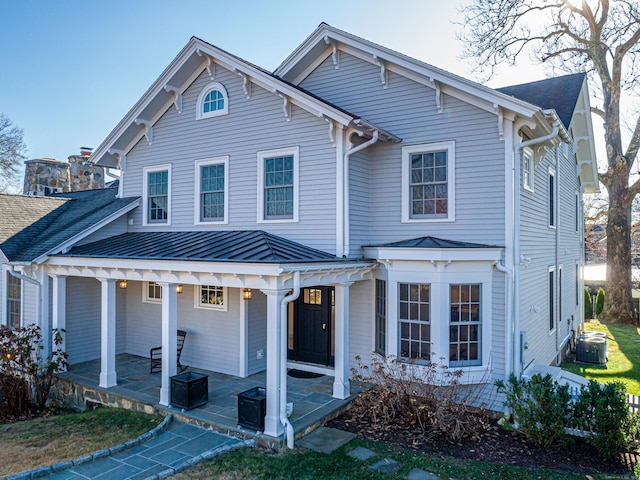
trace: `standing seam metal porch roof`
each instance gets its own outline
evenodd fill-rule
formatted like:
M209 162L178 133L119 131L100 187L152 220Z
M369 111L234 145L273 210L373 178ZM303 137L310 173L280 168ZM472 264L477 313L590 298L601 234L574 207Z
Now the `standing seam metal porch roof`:
M223 262L258 263L281 263L340 262L344 260L330 254L263 231L185 231L183 232L153 232L127 233L96 242L72 248L68 253L59 255L65 257L76 257L169 260Z
M502 247L483 244L450 240L429 236L428 236L401 241L378 245L372 245L371 248L502 248Z

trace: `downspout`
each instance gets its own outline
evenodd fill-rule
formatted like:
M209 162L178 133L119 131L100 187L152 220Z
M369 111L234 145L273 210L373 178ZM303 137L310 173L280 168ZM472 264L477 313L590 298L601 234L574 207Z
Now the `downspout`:
M520 314L519 303L520 281L520 210L521 192L519 175L515 176L517 171L519 174L519 166L521 162L521 150L527 147L548 141L558 135L560 124L558 119L554 123L552 131L547 135L519 143L515 148L515 156L514 163L518 168L513 170L514 178L514 186L518 185L514 211L514 226L513 230L514 252L513 293L513 311L514 327L512 344L519 346L520 352L523 352L523 347L520 343L518 337L520 333ZM522 359L522 363L519 366L515 356L512 357L514 374L519 378L521 374L521 368L524 362L524 354ZM550 109L542 112L545 113L551 113ZM535 154L532 160L535 166Z
M506 309L507 313L513 311L513 291L512 293L513 285L513 270L504 264L502 260L493 264L496 270L507 275L507 307ZM506 335L507 342L506 347L506 358L516 358L513 354L514 337L515 335L512 330L509 335ZM507 375L513 372L516 363L514 359L510 366L507 362ZM514 322L509 322L509 328L511 329L515 328Z
M35 279L18 272L15 270L15 266L10 264L9 269L10 273L14 276L37 286L37 297L35 317L36 317L36 324L40 325L41 319L41 314L42 304L41 306L42 298L42 286L40 282Z
M349 162L350 156L376 143L379 138L379 134L377 130L373 130L373 135L371 139L359 145L352 148L344 153L343 170L342 174L344 181L344 187L342 193L343 215L341 228L343 241L342 252L337 252L338 256L349 257L349 251L350 242L349 233Z
M280 346L281 350L280 367L280 421L285 429L285 437L287 441L287 446L290 450L294 448L294 430L287 416L286 410L287 392L287 329L288 325L287 318L287 314L288 304L298 298L300 293L300 271L294 271L292 293L284 297L281 302L280 309L281 328L280 335Z
M559 154L558 147L555 150L555 166L554 189L554 211L550 213L554 215L555 235L555 279L554 286L555 286L553 295L558 298L554 305L556 319L555 320L556 361L559 365L559 331L562 320L561 315L562 310L561 305L562 299L555 293L562 290L559 265L559 241L560 219L559 191L560 179Z

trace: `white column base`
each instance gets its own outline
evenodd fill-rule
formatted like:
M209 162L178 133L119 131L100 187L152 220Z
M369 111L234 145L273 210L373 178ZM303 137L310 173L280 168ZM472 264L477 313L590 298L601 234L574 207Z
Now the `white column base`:
M115 371L113 372L101 372L100 375L100 382L99 386L103 388L107 388L112 387L117 385L117 376Z
M350 383L348 380L344 380L336 376L334 380L333 389L333 398L342 400L347 399L350 395Z

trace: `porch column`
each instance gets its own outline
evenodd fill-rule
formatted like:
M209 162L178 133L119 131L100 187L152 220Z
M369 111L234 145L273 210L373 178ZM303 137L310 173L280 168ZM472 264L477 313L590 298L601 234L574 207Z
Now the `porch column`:
M177 292L176 290L177 284L173 283L165 283L157 282L162 288L162 371L160 395L160 399L159 404L167 406L170 404L170 377L177 374Z
M40 317L37 321L41 329L42 339L43 355L45 358L52 352L52 312L49 306L51 305L50 288L50 279L44 268L39 275L39 280L41 284L40 293L41 291L41 302Z
M51 329L66 330L66 276L52 275L52 304ZM66 333L62 331L62 344L58 346L61 350L66 351ZM55 346L51 345L52 350Z
M105 388L111 387L117 385L117 378L115 366L116 338L116 284L114 279L98 278L101 283L101 369L99 386Z
M239 346L240 350L239 363L239 375L242 379L248 376L249 363L248 340L249 307L250 300L245 300L243 296L243 288L238 289L240 307L239 312Z
M264 434L274 437L277 437L283 434L283 426L280 422L280 397L279 393L280 381L280 369L281 355L280 344L281 320L280 307L282 300L286 295L289 290L262 290L267 296L267 354L266 377L266 406L265 427Z
M345 399L350 396L349 367L349 288L352 283L343 283L335 286L335 332L334 330L335 342L334 377L333 392L333 398Z

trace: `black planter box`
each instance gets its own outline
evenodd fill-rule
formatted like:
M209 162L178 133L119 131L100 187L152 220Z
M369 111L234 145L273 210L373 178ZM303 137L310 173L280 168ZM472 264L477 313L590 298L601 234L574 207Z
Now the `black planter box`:
M203 374L192 372L188 372L170 377L171 386L171 406L188 410L208 403L208 376Z
M266 413L266 389L262 387L255 387L237 395L238 401L238 424L245 428L257 431L264 431L264 420Z

